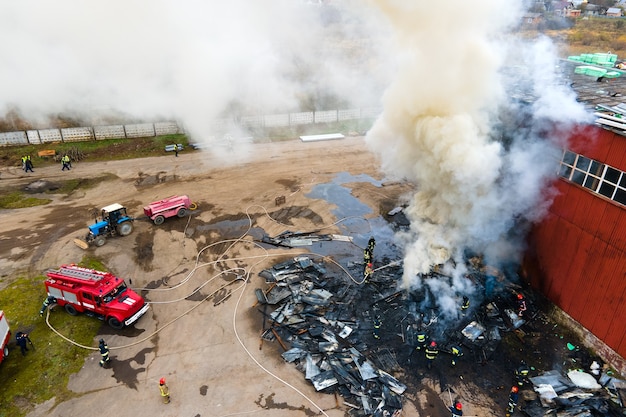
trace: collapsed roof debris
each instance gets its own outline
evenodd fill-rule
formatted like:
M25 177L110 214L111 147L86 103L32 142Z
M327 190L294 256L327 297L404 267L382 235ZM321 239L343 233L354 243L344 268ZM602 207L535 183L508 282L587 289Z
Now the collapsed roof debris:
M425 370L427 366L420 340L420 334L427 334L427 341L436 340L439 352L453 359L455 347L463 351L464 361L480 365L491 364L505 334L510 334L523 345L539 335L539 326L534 327L532 323L545 321L531 294L521 298L522 289L500 272L483 266L480 258L472 257L466 261L467 276L476 286L482 296L472 298L472 305L460 313L458 321L445 321L434 300L435 296L427 286L415 291L398 290L397 284L402 276L402 264L396 260L385 259L366 283L362 283L364 262L348 261L348 270L356 279L349 276L334 263L305 256L298 256L259 272L267 285L266 289L256 288L259 310L263 315L262 340L277 342L283 349L282 357L286 362L294 364L317 391L341 395L352 416L400 416L405 391L409 382L402 380L420 369ZM563 376L557 370L529 378L523 389L525 402L519 408L531 417L548 415L575 416L620 415L611 413L622 407L624 382L605 374L597 375L599 385L584 386L580 381L583 372ZM425 278L444 280L452 279L435 268ZM287 233L266 241L282 246L283 239L293 239L293 234ZM572 363L580 367L585 360L571 356ZM296 239L307 240L309 236L300 233ZM442 382L442 392L449 388ZM520 297L525 309L520 309ZM581 353L576 348L572 355Z

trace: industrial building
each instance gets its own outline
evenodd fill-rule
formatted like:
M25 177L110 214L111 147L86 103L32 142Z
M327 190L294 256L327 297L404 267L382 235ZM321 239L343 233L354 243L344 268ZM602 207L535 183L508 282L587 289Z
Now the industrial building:
M571 77L571 83L579 100L595 115L593 124L582 124L565 132L556 127L555 134L560 136L563 147L560 161L554 161L558 176L553 185L557 193L547 215L530 232L523 267L523 274L526 281L561 309L567 319L571 319L588 345L623 375L626 371L626 247L626 106L621 101L626 99L626 72L616 78L604 79L575 74L571 64L564 63L564 73Z

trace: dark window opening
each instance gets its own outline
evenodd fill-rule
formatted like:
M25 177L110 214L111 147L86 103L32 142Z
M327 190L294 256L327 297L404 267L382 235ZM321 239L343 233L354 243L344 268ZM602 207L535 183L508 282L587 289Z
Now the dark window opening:
M559 177L560 176L564 178L569 179L569 177L572 171L572 168L566 165L561 165L559 173Z
M599 183L599 179L589 175L585 180L584 183L584 187L588 188L595 191L597 188Z
M586 172L591 164L591 160L589 158L579 155L576 165L576 168Z
M617 189L614 198L614 200L619 203L623 205L626 205L626 190L621 189Z
M598 193L606 197L611 198L616 187L614 185L604 182L603 182L600 187L598 191Z
M604 178L605 180L609 181L614 184L617 184L619 181L621 173L620 171L610 167L607 167L606 172Z
M590 173L600 177L604 168L604 164L602 164L597 161L592 161L590 170L589 171Z
M572 152L568 151L565 151L563 158L563 162L570 165L573 165L576 158L576 154Z
M577 184L582 185L586 175L585 173L577 170L574 170L571 181Z

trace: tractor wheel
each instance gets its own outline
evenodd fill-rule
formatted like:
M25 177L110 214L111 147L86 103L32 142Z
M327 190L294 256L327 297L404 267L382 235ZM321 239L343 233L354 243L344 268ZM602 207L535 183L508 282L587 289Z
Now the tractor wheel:
M76 316L78 314L76 310L73 305L69 304L66 304L65 307L64 307L67 313L72 316Z
M94 243L97 247L101 247L102 246L106 243L106 237L102 236L99 236L95 238Z
M9 353L9 350L7 346L5 346L3 350L3 352L4 358L8 357Z
M158 216L157 216L153 219L155 225L161 225L164 221L165 220L164 216L160 215Z
M180 208L177 212L177 216L180 218L184 217L186 215L187 211L185 208Z
M117 233L121 236L126 236L132 233L133 229L133 224L129 221L127 221L122 223L117 226Z
M124 327L124 323L119 321L118 319L114 317L110 317L107 321L108 325L114 329L119 330L123 328Z

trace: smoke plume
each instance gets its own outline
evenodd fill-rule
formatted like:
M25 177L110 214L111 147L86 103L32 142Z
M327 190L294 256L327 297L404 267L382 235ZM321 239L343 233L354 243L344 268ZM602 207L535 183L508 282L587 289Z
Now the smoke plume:
M187 1L183 3L170 0L111 1L96 3L73 0L44 1L27 0L0 4L0 54L4 57L0 69L0 115L15 109L39 128L47 128L46 116L57 114L70 115L97 124L108 115L121 115L131 121L178 120L192 139L199 142L222 141L225 132L215 126L215 119L245 116L378 105L386 74L372 59L377 54L372 47L369 21L376 18L367 7L353 7L343 2L320 5L305 1L275 0Z
M531 84L524 86L537 96L531 115L535 124L550 117L562 119L583 117L584 112L568 91L555 80L554 71L556 60L548 41L542 39L527 43L516 40L510 29L521 22L522 9L516 8L516 3L487 0L479 2L451 1L442 3L375 0L393 28L397 58L397 74L384 94L384 111L367 135L368 146L380 155L383 168L387 174L410 180L416 184L416 192L411 196L405 211L411 222L410 231L398 235L405 249L403 287L416 290L426 285L430 292L437 295L437 304L444 314L457 315L460 295L472 295L473 287L463 276L463 265L447 266L445 272L454 278L449 282L423 277L434 266L450 260L462 261L464 251L469 250L484 254L488 263L498 265L519 260L524 225L540 218L550 204L550 197L543 190L547 180L557 171L556 150L549 142L535 137L541 129L533 125L507 132L500 127L502 113L519 111L520 106L511 100L509 90L523 81L519 73L526 73ZM506 66L520 69L512 80L504 76Z

